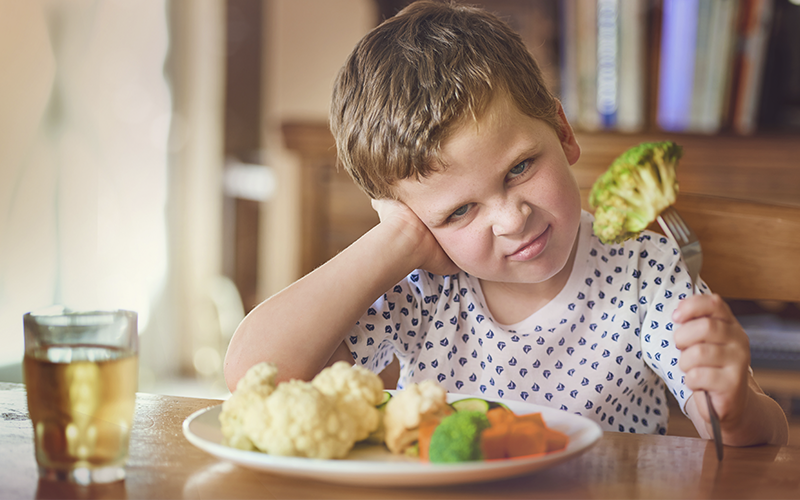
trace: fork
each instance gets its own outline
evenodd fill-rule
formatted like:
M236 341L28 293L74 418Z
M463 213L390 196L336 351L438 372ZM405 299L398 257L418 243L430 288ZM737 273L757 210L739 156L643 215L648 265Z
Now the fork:
M702 249L698 237L673 206L669 206L656 219L667 236L671 237L678 245L691 279L693 290L696 285L702 264ZM710 416L718 461L723 459L723 449L719 419L708 392L704 390Z

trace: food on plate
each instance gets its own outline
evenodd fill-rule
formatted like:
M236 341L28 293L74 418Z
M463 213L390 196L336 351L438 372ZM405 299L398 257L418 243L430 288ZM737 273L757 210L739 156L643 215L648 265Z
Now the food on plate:
M635 237L657 218L662 211L676 201L678 186L675 170L683 149L672 141L642 143L629 149L619 156L595 182L590 192L589 203L595 209L593 231L603 243L618 243Z
M409 449L413 450L413 446L418 440L420 423L427 418L440 418L454 412L447 402L447 392L439 384L432 380L428 380L415 384L411 384L397 393L387 402L384 419L385 435L385 443L389 450L397 454L406 453Z
M446 463L483 460L483 455L481 448L481 435L490 425L486 412L466 410L457 412L443 418L433 432L431 436L427 455L431 463Z
M374 373L361 367L352 366L345 362L338 362L323 370L310 383L321 392L334 397L338 410L359 424L356 428L355 440L360 441L365 439L382 425L382 414L377 408L384 400L383 381Z
M472 410L486 412L494 408L500 407L508 409L506 405L500 402L490 401L476 397L472 397L468 398L460 399L450 404L457 411Z
M487 412L487 418L490 422L490 427L483 432L481 438L481 450L485 459L496 459L511 458L563 450L567 446L569 439L566 434L547 427L540 413L517 415L512 412L502 408L495 408Z
M421 419L419 429L418 440L415 446L408 449L413 450L412 455L415 453L421 460L425 462L429 461L428 451L430 446L430 441L435 430L441 421L446 415L433 415L431 416L427 416Z
M569 436L547 426L540 413L517 415L500 403L485 401L478 398L471 398L467 405L451 404L460 409L455 413L437 420L433 419L424 419L420 427L418 447L420 460L435 463L446 463L481 460L504 459L534 455L559 451L565 449L569 441Z
M223 403L220 418L221 429L227 445L235 448L252 451L255 447L244 428L244 417L259 401L268 397L275 389L275 379L277 375L277 369L274 364L260 363L250 368L238 383L236 389L230 398Z
M381 419L377 407L384 399L382 380L377 375L361 367L352 367L343 361L323 370L312 382L296 380L275 384L276 367L268 363L261 363L251 368L238 384L232 396L224 403L220 417L221 429L227 445L246 450L258 450L275 455L321 458L344 458L357 441L363 440L379 427Z
M310 382L294 380L276 384L277 367L269 362L252 366L239 382L232 396L223 404L219 419L225 444L232 447L277 455L327 459L344 458L357 443L384 444L392 453L418 457L423 461L446 463L524 456L563 449L568 443L568 436L545 426L540 414L516 415L504 404L477 398L464 398L448 404L446 390L433 380L410 385L394 394L384 391L381 378L366 369L339 362L323 370Z
M413 384L404 390L396 393L387 406L385 427L387 434L386 445L393 453L419 456L420 460L435 463L446 463L492 459L511 458L558 451L567 447L568 435L547 427L540 413L516 415L505 404L476 397L459 399L447 405L444 390L433 381L426 381L419 384Z

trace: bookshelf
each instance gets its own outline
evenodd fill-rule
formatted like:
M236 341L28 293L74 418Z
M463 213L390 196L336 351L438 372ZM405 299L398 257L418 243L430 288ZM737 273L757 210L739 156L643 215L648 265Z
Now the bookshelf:
M727 133L749 135L767 130L789 130L800 134L800 7L794 0L558 0L471 0L464 3L476 4L500 15L520 34L541 66L547 83L560 97L573 126L586 132L670 132L708 134ZM376 0L380 20L392 16L411 0Z

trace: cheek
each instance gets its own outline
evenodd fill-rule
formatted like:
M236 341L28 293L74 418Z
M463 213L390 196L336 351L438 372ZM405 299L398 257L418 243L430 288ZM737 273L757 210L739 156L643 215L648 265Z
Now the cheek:
M576 181L571 175L562 174L551 177L550 182L543 188L529 195L532 203L553 216L559 227L571 227L579 222L581 211L581 193Z
M474 263L484 261L491 246L491 242L479 231L469 228L458 231L450 232L444 234L435 234L436 238L445 252L459 267L464 268L473 267Z

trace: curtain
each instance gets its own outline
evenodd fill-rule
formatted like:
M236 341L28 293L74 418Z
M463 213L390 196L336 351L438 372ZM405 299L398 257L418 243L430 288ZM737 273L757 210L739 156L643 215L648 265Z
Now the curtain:
M198 316L214 322L214 306L207 291L218 273L221 150L220 113L222 94L222 1L110 0L30 0L0 2L0 285L0 365L19 364L23 353L22 314L54 303L82 309L125 308L139 312L141 390L158 378L187 371L195 344Z

